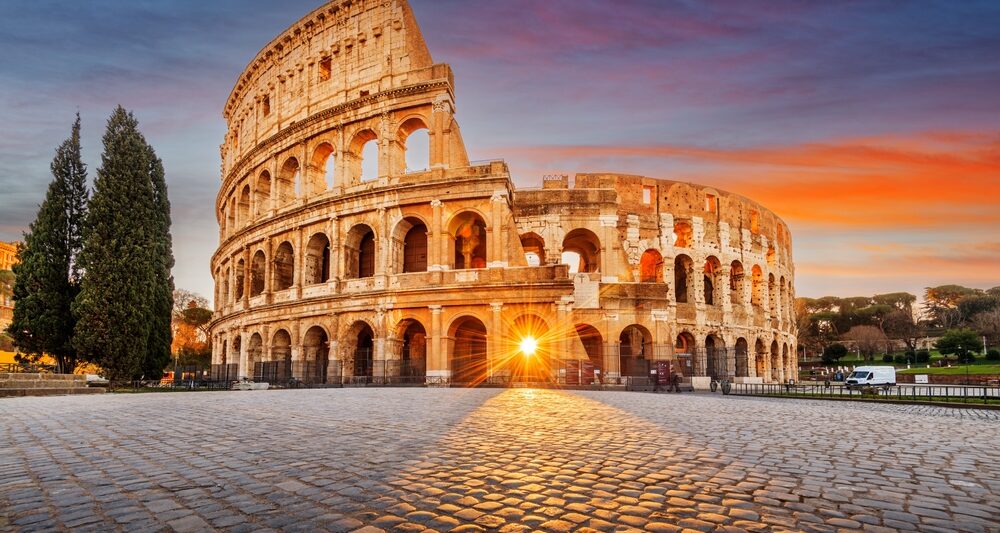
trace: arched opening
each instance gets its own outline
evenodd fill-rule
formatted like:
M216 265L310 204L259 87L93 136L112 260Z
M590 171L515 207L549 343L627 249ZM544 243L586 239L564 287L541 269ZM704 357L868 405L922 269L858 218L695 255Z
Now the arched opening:
M325 142L317 146L313 153L311 163L308 195L314 195L321 194L333 186L335 178L335 166L336 159L334 155L334 148L331 143Z
M734 305L742 305L744 302L744 278L745 276L742 264L738 260L731 262L730 277L730 302Z
M271 207L271 177L268 171L263 170L256 181L254 196L255 217L259 218L267 215Z
M582 384L598 383L603 379L605 374L604 353L604 341L602 336L596 328L587 324L576 324L575 329L582 343L589 360L584 362L582 370Z
M250 220L250 185L245 185L242 189L240 194L238 206L238 223L241 227L249 224Z
M230 355L230 360L239 364L241 359L242 339L241 335L236 335L232 340ZM252 361L248 361L248 366L244 368L242 374L245 375L251 375L254 368Z
M545 264L545 250L544 241L541 237L534 233L529 233L521 236L520 239L526 262L528 266L540 266Z
M274 263L274 276L273 283L276 291L291 288L294 282L294 253L291 244L287 241L283 241L277 248L275 252Z
M405 217L397 226L393 234L393 263L395 271L404 273L428 271L428 230L423 221L415 217Z
M269 360L267 365L261 364L257 365L260 371L255 370L255 381L266 381L280 383L287 383L292 376L291 336L286 329L278 329L272 337Z
M737 339L735 346L735 375L738 377L749 377L749 352L748 343L745 338L741 337Z
M296 198L296 183L299 179L300 173L300 166L298 160L294 157L289 157L282 166L277 179L277 206L282 207L291 204Z
M379 144L377 140L373 139L365 143L361 150L361 168L360 181L365 182L373 181L377 179L379 170Z
M752 285L751 298L751 304L756 307L761 307L763 303L764 293L764 283L762 271L759 265L753 265L751 273L751 281Z
M350 362L355 382L365 382L371 379L373 375L374 361L374 342L375 336L371 326L364 322L358 322L351 328L355 332L351 340L354 347Z
M349 230L345 244L345 270L349 278L367 278L374 276L375 266L375 255L376 251L374 231L368 226L364 224L358 224Z
M505 367L514 382L530 382L539 383L552 381L551 368L551 359L553 355L550 349L548 337L549 328L545 320L535 314L526 314L518 317L513 323L511 330L511 342L515 344L512 348L513 355L501 363Z
M420 322L415 320L407 320L402 325L402 332L400 336L400 368L397 375L413 379L422 378L426 375L427 337L426 330Z
M721 264L717 257L709 256L706 260L704 267L704 273L703 286L705 305L718 305L722 302L720 294L722 290L721 278Z
M623 377L648 377L652 358L652 336L646 328L638 325L628 325L621 333L619 337L620 347L620 372Z
M243 299L244 295L245 271L245 262L241 257L237 262L235 269L235 298L237 301Z
M303 339L303 359L305 363L305 368L302 378L304 382L315 384L322 384L327 382L327 370L329 358L329 340L326 332L321 326L314 326L308 329Z
M766 260L769 266L769 267L773 268L775 263L775 249L773 245L769 243L768 248L766 255Z
M781 367L780 353L780 349L777 341L772 341L770 349L771 361L771 369L770 380L780 382L784 380L783 376L784 373Z
M684 331L677 336L675 342L675 355L680 372L682 376L689 377L702 374L701 370L702 364L697 353L696 341L691 333Z
M640 282L647 283L663 283L663 260L662 256L657 250L649 249L644 252L640 259Z
M766 348L762 339L758 338L755 344L755 376L767 380L766 371L766 361L767 353Z
M675 222L674 227L674 247L691 247L693 240L693 230L690 222L681 220Z
M374 131L369 128L356 133L348 147L347 157L349 176L349 183L354 184L365 181L370 181L378 178L379 141Z
M316 233L309 239L306 250L305 265L305 284L315 284L324 283L329 280L330 266L330 258L331 252L329 238L323 233Z
M452 373L452 380L457 383L474 386L485 381L487 377L487 332L484 324L475 317L465 317L458 320L451 326L450 336L453 340L453 345L450 364Z
M265 279L266 259L263 251L257 250L253 256L251 261L250 280L250 297L259 296L264 290L265 286Z
M262 337L259 333L255 333L250 336L247 349L247 364L248 372L256 381L256 376L260 375L259 368L263 360L263 341Z
M400 126L397 135L397 139L402 148L404 163L404 172L417 172L429 169L430 165L430 157L429 134L427 126L421 118L414 117L404 121Z
M693 270L693 261L688 255L681 254L675 257L674 267L675 302L679 303L693 303L694 299L692 294L691 277Z
M727 355L724 341L721 338L714 335L708 335L705 340L706 375L710 377L714 380L720 380L727 378L731 375L728 365Z
M463 212L453 218L449 226L449 231L453 241L452 245L453 251L453 269L466 269L485 268L487 264L487 233L486 224L480 216L473 212Z
M579 228L568 232L563 241L561 262L570 266L570 273L584 272L588 273L600 271L600 264L601 244L599 238L590 230Z

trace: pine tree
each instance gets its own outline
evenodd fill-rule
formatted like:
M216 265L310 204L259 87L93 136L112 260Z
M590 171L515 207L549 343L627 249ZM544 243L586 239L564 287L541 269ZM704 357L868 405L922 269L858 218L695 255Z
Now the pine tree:
M150 221L157 211L151 169L155 166L150 149L140 132L135 117L120 106L111 114L103 140L104 150L89 208L80 265L84 273L80 292L72 308L78 320L75 329L74 344L86 359L102 367L111 381L140 377L149 351L153 325L153 303L156 299L160 244Z
M18 253L19 262L14 267L15 279L13 293L15 304L12 322L8 330L16 345L26 356L27 362L36 362L44 352L56 358L59 371L69 373L75 369L78 359L72 340L75 322L70 308L79 291L79 273L77 261L82 245L82 235L87 200L86 167L82 160L80 140L80 118L77 114L70 137L60 145L51 164L53 180Z
M171 271L174 264L172 249L170 207L162 161L157 157L152 147L147 145L150 161L149 175L152 183L154 213L148 219L154 246L153 256L155 275L152 298L149 303L151 307L150 324L150 335L147 354L142 366L143 374L149 377L159 377L171 358L173 297L174 283Z

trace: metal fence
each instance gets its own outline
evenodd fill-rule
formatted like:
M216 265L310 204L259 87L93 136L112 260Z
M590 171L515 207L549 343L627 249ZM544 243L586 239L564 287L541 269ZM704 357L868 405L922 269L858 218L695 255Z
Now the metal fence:
M933 385L900 385L889 387L848 387L840 385L810 384L805 385L777 384L732 384L729 394L744 396L769 396L818 398L875 399L905 401L919 401L953 403L967 403L1000 404L1000 386L955 386Z
M0 364L0 373L56 373L56 365L38 364L6 363Z

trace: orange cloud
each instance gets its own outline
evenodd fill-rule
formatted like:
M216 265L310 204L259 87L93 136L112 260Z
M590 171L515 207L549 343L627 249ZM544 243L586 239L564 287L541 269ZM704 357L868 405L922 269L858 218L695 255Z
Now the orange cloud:
M760 201L790 222L855 227L932 227L1000 223L1000 133L937 131L908 136L863 137L819 143L728 149L719 149L677 145L589 146L542 146L498 150L513 156L515 170L522 159L531 167L550 169L556 164L570 161L575 170L606 168L609 162L627 161L630 171L658 177L717 185ZM667 174L662 169L679 167L684 170Z

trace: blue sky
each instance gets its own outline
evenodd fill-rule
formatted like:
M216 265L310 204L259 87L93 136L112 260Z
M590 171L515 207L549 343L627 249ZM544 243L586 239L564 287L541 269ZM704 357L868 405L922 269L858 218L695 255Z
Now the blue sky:
M1000 283L1000 2L701 2L561 0L411 0L435 61L451 63L456 73L458 117L471 159L506 158L517 185L534 186L546 172L618 171L711 184L753 197L773 209L790 224L794 238L799 296L871 294L953 282L985 287ZM319 3L302 1L98 1L80 2L3 2L0 10L0 172L0 240L17 240L33 217L47 185L52 152L67 135L76 110L82 114L85 159L95 175L105 119L117 103L134 111L146 136L165 161L173 209L177 285L211 296L208 261L218 238L212 208L219 181L218 147L225 131L220 111L239 72L264 44Z

